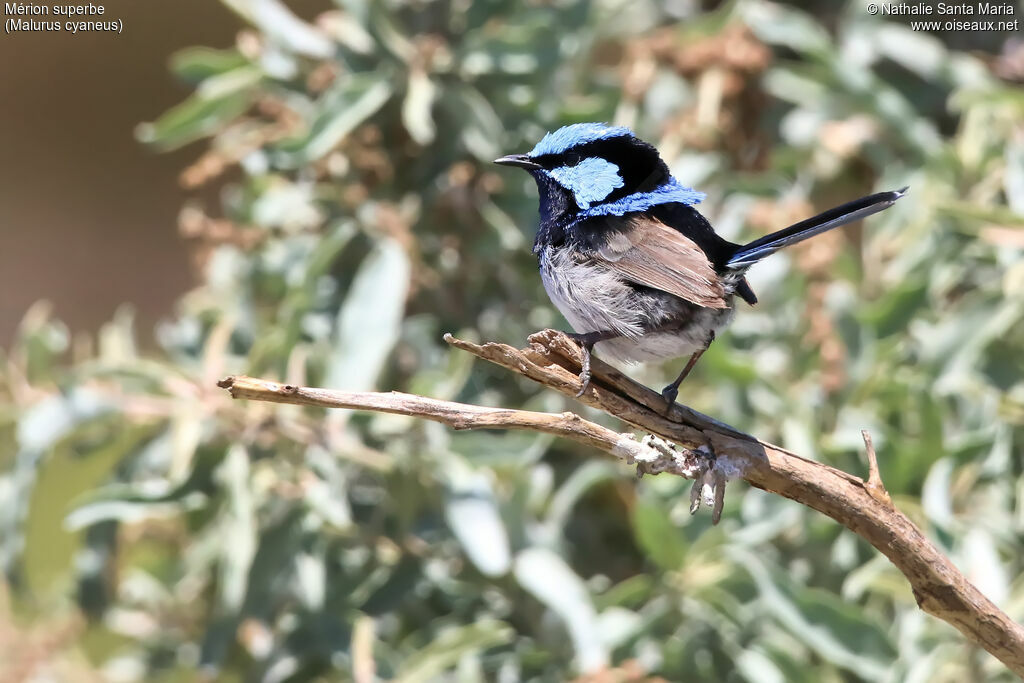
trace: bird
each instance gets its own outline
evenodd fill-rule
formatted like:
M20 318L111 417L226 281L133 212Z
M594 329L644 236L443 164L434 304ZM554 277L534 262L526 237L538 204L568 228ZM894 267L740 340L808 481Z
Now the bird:
M721 330L733 320L736 297L753 306L758 300L745 275L750 267L783 248L890 208L909 188L872 194L846 203L745 244L737 244L722 238L695 207L706 195L682 184L673 175L655 147L637 137L630 128L602 123L574 123L545 134L529 153L507 155L495 160L496 164L524 169L535 179L539 196L539 224L533 246L543 285L550 299L575 331L567 334L581 347L580 397L585 393L591 381L591 353L622 362L647 362L690 356L677 378L661 391L668 413L678 396L679 387Z

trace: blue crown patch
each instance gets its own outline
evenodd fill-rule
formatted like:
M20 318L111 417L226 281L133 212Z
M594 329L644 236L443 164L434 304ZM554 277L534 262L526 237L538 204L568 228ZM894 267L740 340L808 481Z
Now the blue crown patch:
M579 123L565 126L553 132L548 132L527 156L534 157L550 154L560 154L574 147L597 140L630 135L634 135L629 128L617 126L610 126L605 123Z

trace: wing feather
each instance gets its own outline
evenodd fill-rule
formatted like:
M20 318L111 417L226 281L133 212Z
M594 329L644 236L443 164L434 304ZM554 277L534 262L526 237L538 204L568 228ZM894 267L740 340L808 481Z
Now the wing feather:
M607 242L597 250L596 256L634 283L664 291L703 307L721 309L726 308L724 288L718 275L702 249L694 242L678 231L650 217L644 217L631 220L625 229L608 232Z

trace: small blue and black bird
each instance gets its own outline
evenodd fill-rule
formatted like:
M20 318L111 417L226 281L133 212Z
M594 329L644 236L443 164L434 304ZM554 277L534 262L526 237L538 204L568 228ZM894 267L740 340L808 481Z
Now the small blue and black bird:
M543 284L550 298L576 332L569 335L582 346L581 396L590 382L590 353L595 347L601 355L625 361L651 361L691 355L678 378L661 392L670 408L678 394L678 387L716 336L733 319L735 295L752 305L758 301L744 275L753 264L783 248L888 208L908 190L882 192L857 199L741 246L721 237L694 207L705 195L682 185L673 177L655 147L637 138L629 128L580 122L547 134L529 153L504 156L494 163L522 168L534 176L539 192L540 225L534 244Z

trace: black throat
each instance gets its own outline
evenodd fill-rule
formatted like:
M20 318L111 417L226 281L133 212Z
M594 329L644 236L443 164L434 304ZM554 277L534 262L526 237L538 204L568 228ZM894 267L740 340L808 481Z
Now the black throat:
M581 209L571 193L542 171L531 172L538 186L540 223L534 243L534 253L540 253L544 246L562 246L570 238L569 225Z

